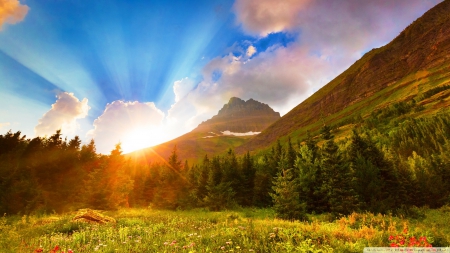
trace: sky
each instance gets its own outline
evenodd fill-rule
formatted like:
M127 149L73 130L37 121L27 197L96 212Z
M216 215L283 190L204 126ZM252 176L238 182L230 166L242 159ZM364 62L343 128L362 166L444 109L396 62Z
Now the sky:
M68 140L77 135L86 143L94 138L98 152L108 154L119 141L125 153L171 140L194 129L197 125L213 116L232 96L247 100L251 98L267 104L284 115L342 72L371 49L383 46L394 38L406 27L441 0L240 0L94 0L0 0L0 133L20 131L29 138L53 135L59 128Z

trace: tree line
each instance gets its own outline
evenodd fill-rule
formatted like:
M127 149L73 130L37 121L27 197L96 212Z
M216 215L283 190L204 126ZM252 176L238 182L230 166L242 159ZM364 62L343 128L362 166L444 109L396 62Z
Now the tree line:
M348 214L354 211L389 212L407 212L411 206L439 207L450 202L450 142L450 116L446 113L419 119L405 116L400 120L393 118L387 121L390 126L386 127L386 119L396 113L374 112L367 119L355 118L352 133L347 137L336 140L334 135L338 128L325 125L314 137L308 133L306 139L293 143L289 137L283 146L279 140L271 149L255 154L236 155L231 148L225 155L205 156L200 163L191 165L178 159L176 147L164 163L137 163L123 156L119 143L109 155L97 155L93 139L89 144L82 145L78 136L70 140L63 139L60 131L49 137L37 137L29 140L19 132L0 135L0 212L8 214L38 212L64 212L88 207L98 209L115 209L123 207L148 207L170 209L206 208L210 210L218 210L240 206L273 207L280 218L289 219L303 219L307 213L330 213L336 216ZM402 111L404 106L392 106L392 110Z

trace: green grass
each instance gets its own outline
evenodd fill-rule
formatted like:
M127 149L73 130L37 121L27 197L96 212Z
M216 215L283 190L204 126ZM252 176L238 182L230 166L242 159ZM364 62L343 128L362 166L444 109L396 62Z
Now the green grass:
M416 209L409 213L410 219L385 215L376 215L369 213L356 213L332 222L328 215L309 215L309 221L297 221L293 222L276 219L271 209L243 209L234 211L210 212L198 209L189 211L162 211L147 209L127 209L104 213L116 219L117 223L113 223L101 225L72 222L73 213L56 216L5 216L0 219L0 244L1 252L32 252L40 247L45 252L49 252L58 244L62 252L71 249L75 252L362 252L365 246L389 246L388 235L400 234L407 227L409 236L426 236L433 246L450 246L450 226L448 228L450 207L444 207L438 210Z

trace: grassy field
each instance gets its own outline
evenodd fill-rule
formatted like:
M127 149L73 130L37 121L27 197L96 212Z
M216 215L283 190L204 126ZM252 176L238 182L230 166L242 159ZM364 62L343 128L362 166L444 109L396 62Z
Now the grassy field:
M96 224L71 221L75 214L30 216L3 216L0 220L0 252L156 252L362 252L364 247L388 246L392 243L400 244L403 239L406 244L414 239L430 242L434 247L450 246L450 206L436 210L426 209L415 209L408 219L387 215L376 215L369 213L356 213L331 222L327 215L309 215L309 221L299 222L292 222L276 219L271 209L245 209L233 211L211 212L202 210L182 211L162 211L147 209L127 209L103 213L116 219L116 223Z

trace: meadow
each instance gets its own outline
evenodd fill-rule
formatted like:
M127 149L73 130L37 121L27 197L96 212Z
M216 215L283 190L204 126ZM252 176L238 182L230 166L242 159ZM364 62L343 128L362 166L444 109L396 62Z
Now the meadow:
M444 206L439 209L413 208L409 212L407 217L366 213L353 213L336 220L331 220L329 214L308 215L308 221L288 221L275 218L275 213L270 209L241 209L230 211L213 212L201 209L186 211L169 211L146 209L123 209L116 211L106 211L100 213L114 218L116 222L101 224L72 221L76 212L61 214L12 216L4 215L0 220L0 253L13 252L132 252L362 252L364 247L391 246L406 246L410 245L423 246L430 244L434 247L450 246L450 207Z

